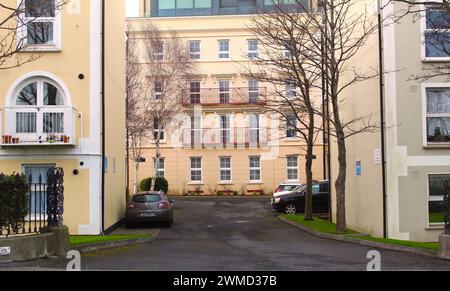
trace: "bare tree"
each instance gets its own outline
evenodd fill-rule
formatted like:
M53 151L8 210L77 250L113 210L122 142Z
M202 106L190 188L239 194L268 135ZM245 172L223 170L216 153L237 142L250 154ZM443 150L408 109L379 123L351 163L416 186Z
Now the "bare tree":
M194 73L194 63L190 61L187 45L175 32L162 33L159 28L153 25L144 25L137 30L134 34L134 39L137 47L133 50L138 53L139 61L139 75L138 92L143 104L142 113L146 123L150 128L146 132L154 144L156 149L153 170L155 177L159 169L161 154L161 143L168 137L164 135L171 127L173 118L182 111L182 92L186 89L188 77ZM155 179L152 179L152 189L153 189Z
M50 28L46 22L36 21L39 17L54 17L59 11L66 1L60 0L21 0L20 2L10 1L13 4L0 3L0 70L4 70L14 68L36 60L42 55L33 49L33 47L27 48L28 44L38 44L47 42L45 38L49 35L48 31ZM24 49L28 49L25 53Z
M150 118L147 112L147 104L141 83L141 67L137 53L137 43L135 39L128 37L127 42L127 53L126 76L126 101L127 125L128 160L133 162L135 170L133 184L133 193L138 192L138 183L140 163L143 162L143 158L144 144L148 137L152 127Z
M315 66L315 55L311 55L311 48L317 40L311 40L310 37L317 37L302 29L310 25L311 19L303 17L300 13L292 14L292 5L288 6L275 2L271 9L255 16L249 26L249 31L257 38L259 49L259 55L250 59L249 64L244 69L247 76L251 79L269 85L269 89L266 94L260 94L259 101L262 111L268 113L267 115L281 120L280 130L285 131L280 134L280 138L297 136L307 147L301 146L306 158L305 168L307 187L307 192L305 202L305 220L313 220L312 190L313 178L312 168L314 157L314 151L317 138L322 130L321 126L317 126L320 122L316 116L322 105L319 87L322 80L322 68ZM303 3L299 3L294 8L299 11L304 10Z
M360 68L356 66L355 58L369 39L378 30L378 21L376 13L372 15L365 5L365 0L328 0L314 1L294 0L287 4L280 4L281 1L274 0L270 9L272 13L281 14L286 18L285 25L290 29L297 32L297 36L306 37L308 41L308 53L302 54L308 61L311 67L322 70L323 82L319 84L315 82L314 87L321 89L325 94L330 105L330 111L324 115L322 111L315 110L316 114L322 117L330 123L329 132L336 139L338 156L338 175L335 182L337 211L337 231L343 232L347 230L345 205L347 172L347 156L346 141L349 137L363 133L380 131L380 123L372 121L372 115L366 116L358 116L347 121L342 114L347 97L347 89L356 84L375 78L379 75L377 68ZM311 6L311 2L317 4Z

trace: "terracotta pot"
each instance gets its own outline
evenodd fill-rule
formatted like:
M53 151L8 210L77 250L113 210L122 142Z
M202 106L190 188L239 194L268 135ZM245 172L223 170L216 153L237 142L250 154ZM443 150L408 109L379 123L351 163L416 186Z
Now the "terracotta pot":
M15 144L19 144L19 138L12 138L12 143Z
M12 136L8 135L6 137L6 144L11 144L12 142Z
M70 141L70 136L64 136L64 143L69 143Z

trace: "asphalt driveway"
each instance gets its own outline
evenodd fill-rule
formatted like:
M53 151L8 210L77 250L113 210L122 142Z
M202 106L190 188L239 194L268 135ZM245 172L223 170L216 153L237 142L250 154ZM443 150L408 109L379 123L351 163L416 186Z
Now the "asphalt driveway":
M240 271L264 271L287 270L291 271L308 270L366 270L367 261L366 257L371 248L357 245L317 238L301 231L277 219L278 214L272 211L266 198L176 198L175 225L169 229L162 229L156 241L145 244L82 256L82 270L164 270L187 271L193 270ZM450 270L450 261L446 261L391 251L380 250L383 270ZM0 268L65 269L66 260L40 260L23 264L0 265Z

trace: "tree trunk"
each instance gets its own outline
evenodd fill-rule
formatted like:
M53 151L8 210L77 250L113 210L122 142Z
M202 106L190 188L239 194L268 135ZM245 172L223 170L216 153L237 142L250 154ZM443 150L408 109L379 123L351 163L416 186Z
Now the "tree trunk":
M346 204L345 206L346 200L345 194L346 188L346 175L347 171L346 148L345 138L342 136L338 136L337 140L338 148L338 155L339 171L338 176L335 183L337 204L337 224L336 228L337 232L347 232L346 213Z
M138 192L139 189L138 185L138 181L139 175L138 176L139 170L139 163L138 161L134 161L135 165L135 172L133 188L133 194Z
M150 189L153 191L155 191L155 187L157 175L157 171L159 167L160 157L160 145L158 140L156 143L156 156L155 161L153 167L153 177L151 181L151 185Z
M307 142L307 154L305 167L307 187L307 191L305 199L305 220L313 220L313 195L312 191L313 177L312 166L313 162L314 144L314 114L311 109L309 112L309 124Z

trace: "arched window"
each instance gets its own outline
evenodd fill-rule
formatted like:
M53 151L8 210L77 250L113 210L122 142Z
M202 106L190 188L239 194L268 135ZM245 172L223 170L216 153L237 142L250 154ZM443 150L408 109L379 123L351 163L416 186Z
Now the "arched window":
M65 144L69 143L72 135L73 125L73 112L64 91L58 83L51 79L46 77L33 77L23 81L13 90L9 100L9 105L6 109L6 118L5 122L7 135L3 139L3 144Z

